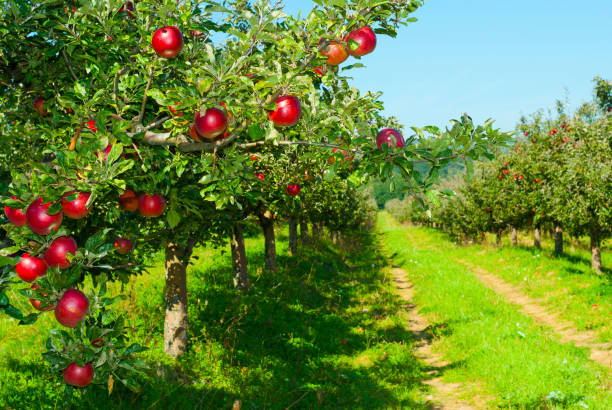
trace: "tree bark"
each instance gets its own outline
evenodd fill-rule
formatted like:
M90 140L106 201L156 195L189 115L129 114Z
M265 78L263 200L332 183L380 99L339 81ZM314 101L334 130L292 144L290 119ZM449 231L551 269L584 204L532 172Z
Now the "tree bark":
M296 218L292 217L289 220L289 249L292 255L295 256L297 255L298 244L297 243L298 241L297 222Z
M167 243L165 250L165 300L166 304L164 328L164 352L171 357L176 357L186 352L187 345L188 311L186 272L187 265L192 252L194 242L190 241L188 245L184 247L172 242Z
M518 244L518 233L516 228L515 227L511 227L511 242L513 246L517 246Z
M538 248L539 250L541 247L541 229L538 227L537 226L534 230L534 247Z
M277 272L277 265L276 250L274 226L274 221L272 217L272 213L267 210L259 215L260 224L263 230L265 246L265 269L271 272Z
M555 225L554 232L555 249L554 253L557 255L562 255L563 253L563 232L562 228L558 225Z
M231 247L233 270L233 284L236 289L242 291L248 291L250 288L247 265L246 253L245 248L243 230L242 226L239 224L235 224L233 228L231 240Z
M496 233L496 245L497 247L501 247L502 245L502 231L500 228Z
M313 237L320 237L323 232L323 230L321 224L317 222L314 222L312 225L312 233Z
M591 258L592 268L596 274L601 275L602 273L601 248L601 241L600 237L599 230L593 227L590 234L591 244Z
M310 244L310 240L309 229L307 222L301 219L300 224L300 234L301 238L302 246L306 246Z

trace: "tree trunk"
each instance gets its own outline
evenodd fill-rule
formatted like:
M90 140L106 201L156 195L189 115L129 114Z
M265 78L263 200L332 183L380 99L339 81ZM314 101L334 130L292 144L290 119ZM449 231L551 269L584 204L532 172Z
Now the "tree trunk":
M300 234L301 238L302 246L306 246L310 244L310 240L309 229L307 222L301 219L300 224Z
M235 224L233 228L231 242L231 247L233 270L233 280L234 286L237 290L248 291L250 287L248 275L247 262L246 255L243 232L243 227L239 224Z
M500 228L496 233L496 246L501 247L502 245L502 231Z
M484 244L483 245L487 244L486 234L485 232L481 232L479 236L479 240L480 244Z
M292 255L295 256L297 255L298 242L297 221L293 216L289 220L289 249Z
M271 272L277 272L277 265L276 250L274 226L274 222L272 215L270 211L265 211L259 215L260 224L263 230L265 245L265 269Z
M312 233L313 237L320 237L323 231L321 224L317 222L314 222L312 225Z
M534 230L534 247L538 248L539 250L541 247L541 229L538 227L537 226Z
M187 290L186 277L186 268L193 249L193 240L185 248L175 243L167 243L165 250L165 298L166 306L165 311L164 334L164 352L171 357L176 357L185 353L187 344L188 312Z
M601 242L599 233L599 229L593 228L590 235L591 243L591 256L592 268L596 274L601 275L602 273L601 248Z
M511 227L511 242L513 246L517 246L518 244L518 233L516 228L515 227Z
M561 227L555 224L554 233L555 249L554 253L557 255L562 255L563 253L563 231Z

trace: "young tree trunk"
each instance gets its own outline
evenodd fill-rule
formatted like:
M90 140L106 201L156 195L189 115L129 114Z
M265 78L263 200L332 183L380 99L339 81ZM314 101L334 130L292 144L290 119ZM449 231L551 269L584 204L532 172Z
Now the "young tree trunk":
M317 222L314 222L312 225L312 233L313 237L320 237L323 231L321 224Z
M233 280L234 286L237 290L248 291L250 287L248 275L247 263L244 239L243 230L242 226L239 224L235 224L233 228L231 240L231 247L233 270Z
M537 226L534 230L534 247L538 248L539 250L541 247L541 229L538 227Z
M562 255L563 253L563 232L562 228L558 225L555 225L554 232L555 249L554 253L557 255Z
M165 301L166 305L165 310L164 333L164 352L171 357L176 357L186 352L187 345L188 311L186 272L187 265L193 249L193 240L185 247L171 242L166 244L165 253Z
M502 231L500 228L496 233L496 245L497 247L501 247L502 245Z
M293 217L292 216L289 220L289 249L292 255L295 256L297 255L298 243L297 220Z
M308 225L306 221L301 219L300 224L300 234L301 238L302 246L306 246L310 244L310 238Z
M259 215L260 224L262 228L264 236L265 246L265 269L271 272L277 272L276 246L275 241L274 222L272 215L270 211L265 211Z
M513 246L517 246L518 244L518 233L516 228L515 227L511 227L511 242Z
M479 238L479 242L484 245L487 244L486 234L485 232L481 232Z
M601 275L602 273L601 248L601 241L598 229L593 228L590 235L591 243L591 256L592 268L596 274Z

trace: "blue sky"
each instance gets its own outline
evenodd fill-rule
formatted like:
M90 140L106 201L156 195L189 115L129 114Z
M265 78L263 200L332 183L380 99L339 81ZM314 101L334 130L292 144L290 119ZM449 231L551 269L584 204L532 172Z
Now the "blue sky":
M367 67L353 70L354 85L363 90L382 90L387 115L396 115L406 127L429 125L447 126L449 119L459 117L463 111L480 123L488 118L495 118L497 126L505 130L513 129L521 115L531 113L541 108L553 108L556 99L568 97L573 107L592 97L592 78L596 75L612 79L612 0L571 1L567 0L430 0L413 15L420 20L403 28L396 39L379 36L377 50L361 59ZM309 11L314 3L308 0L285 0L286 12Z

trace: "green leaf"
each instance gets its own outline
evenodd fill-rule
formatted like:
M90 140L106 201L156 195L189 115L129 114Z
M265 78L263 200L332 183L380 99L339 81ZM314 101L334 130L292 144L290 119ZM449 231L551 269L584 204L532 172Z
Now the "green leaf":
M170 209L167 215L167 220L169 224L171 229L174 229L179 224L181 220L181 216L180 215L174 208Z

